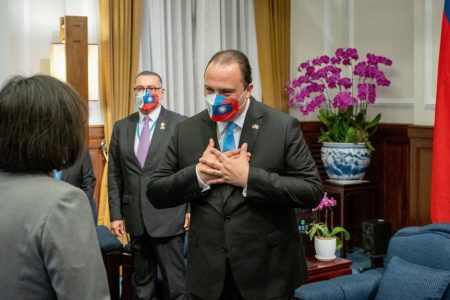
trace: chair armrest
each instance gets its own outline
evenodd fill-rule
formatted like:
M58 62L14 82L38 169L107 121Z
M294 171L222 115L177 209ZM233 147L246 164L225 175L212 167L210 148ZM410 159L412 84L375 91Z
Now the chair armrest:
M369 274L374 276L379 275L377 276L382 276L384 274L385 268L383 267L381 268L376 268L365 271L364 274Z
M377 273L366 274L357 274L341 276L330 280L325 280L303 285L296 289L294 296L299 299L304 300L340 300L338 299L352 300L373 299L376 293L381 278L381 274Z
M114 236L106 226L102 225L98 225L96 228L97 233L97 237L100 247L101 251L107 252L113 250L120 250L122 249L122 245L120 241Z

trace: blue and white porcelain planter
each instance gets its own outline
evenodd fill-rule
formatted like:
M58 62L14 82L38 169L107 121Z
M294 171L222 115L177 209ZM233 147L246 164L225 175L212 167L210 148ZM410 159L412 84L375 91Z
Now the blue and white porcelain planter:
M326 172L331 180L362 180L370 163L371 153L364 143L360 143L356 144L352 143L338 143L324 142L321 151L321 156Z

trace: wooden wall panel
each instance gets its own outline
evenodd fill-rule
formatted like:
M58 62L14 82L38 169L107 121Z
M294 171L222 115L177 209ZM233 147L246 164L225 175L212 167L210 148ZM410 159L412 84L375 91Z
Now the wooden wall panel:
M384 219L391 223L393 232L402 227L409 225L409 214L408 210L409 194L409 148L408 125L398 124L380 124L376 132L372 137L373 146L377 149L372 153L372 160L365 178L366 179L377 182L379 185L378 193L377 210L371 214ZM305 139L309 146L321 174L323 180L328 178L323 167L320 156L320 150L321 144L316 141L320 131L321 122L306 122L301 124ZM357 206L353 213L358 214L362 213Z
M380 218L384 219L391 223L393 232L402 227L408 226L408 221L409 175L410 171L409 162L409 141L407 133L408 125L390 124L381 124L375 133L372 137L373 144L376 150L372 153L372 161L366 177L371 180L378 182L379 186L378 195L380 199L376 214Z
M432 159L433 128L428 126L411 126L408 130L408 135L411 141L411 155L410 159L411 169L411 175L409 188L410 192L410 202L409 217L412 224L423 225L431 223L430 212L431 165Z
M91 156L95 177L96 175L97 182L94 193L94 197L98 208L99 195L100 191L100 185L102 178L104 168L106 161L101 150L101 143L104 138L104 128L102 124L97 126L89 126L89 151Z

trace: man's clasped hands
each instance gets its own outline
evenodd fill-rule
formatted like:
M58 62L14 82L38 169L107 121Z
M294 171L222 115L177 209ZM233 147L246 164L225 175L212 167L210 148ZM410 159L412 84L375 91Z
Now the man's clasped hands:
M228 184L245 188L247 184L251 154L248 150L248 144L243 142L241 148L224 152L222 152L214 147L214 140L210 139L208 145L199 161L197 168L200 177L203 182L209 185L222 184Z

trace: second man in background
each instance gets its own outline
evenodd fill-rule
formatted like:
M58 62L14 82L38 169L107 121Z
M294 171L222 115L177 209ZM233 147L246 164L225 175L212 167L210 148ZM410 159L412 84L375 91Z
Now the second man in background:
M111 224L114 235L123 236L125 221L127 231L131 237L131 249L133 257L135 271L133 275L133 299L156 299L156 289L157 267L158 265L164 282L164 298L175 299L185 299L185 267L183 254L184 244L184 234L188 227L189 217L186 204L181 205L170 209L158 210L153 207L146 197L146 188L152 173L156 168L167 147L168 143L177 123L185 118L178 114L167 110L159 103L164 93L161 77L157 73L145 71L136 76L134 89L137 112L115 123L110 144L108 168L108 187Z

